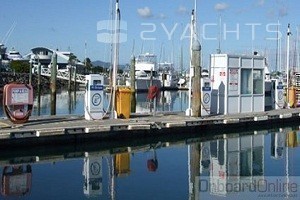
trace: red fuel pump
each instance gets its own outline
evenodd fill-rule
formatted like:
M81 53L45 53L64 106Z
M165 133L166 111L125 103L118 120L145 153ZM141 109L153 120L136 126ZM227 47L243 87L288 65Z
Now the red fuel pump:
M11 83L4 86L3 95L3 104L5 113L9 120L16 124L19 124L27 122L31 114L33 107L33 89L31 85L23 84Z

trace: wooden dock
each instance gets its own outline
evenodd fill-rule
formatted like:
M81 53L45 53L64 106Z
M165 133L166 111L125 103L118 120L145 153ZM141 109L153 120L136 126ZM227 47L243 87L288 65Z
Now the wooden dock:
M49 145L69 144L74 143L80 144L92 141L99 141L122 140L130 138L151 137L156 137L157 135L176 134L184 134L192 131L200 134L212 132L222 131L237 128L243 131L253 127L258 130L264 126L279 125L287 124L292 122L296 123L300 122L300 107L293 109L274 110L265 112L238 114L209 116L205 117L186 117L183 112L159 112L154 116L150 114L132 114L131 119L106 119L94 121L86 121L83 116L68 115L66 116L49 116L31 117L28 123L20 125L13 124L7 119L0 119L0 149L11 147L15 148L19 147Z

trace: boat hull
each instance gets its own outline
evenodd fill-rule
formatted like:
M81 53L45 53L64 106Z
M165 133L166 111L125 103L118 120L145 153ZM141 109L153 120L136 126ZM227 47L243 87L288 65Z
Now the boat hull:
M136 81L135 86L135 90L138 92L144 92L148 91L149 87L152 85L152 86L156 86L160 89L162 88L161 85L161 81L157 79L150 80L150 78L137 78ZM130 86L130 80L126 80L126 85L129 86ZM152 81L152 84L151 83Z

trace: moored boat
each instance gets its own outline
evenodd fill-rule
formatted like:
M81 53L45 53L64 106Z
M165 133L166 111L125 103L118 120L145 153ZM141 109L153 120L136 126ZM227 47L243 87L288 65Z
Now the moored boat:
M157 56L155 54L145 53L146 54L141 54L136 58L135 71L135 80L136 78L135 89L137 91L148 91L149 86L156 86L161 89L161 82L158 75L157 69L157 65L156 60ZM126 85L130 87L130 76L126 81Z

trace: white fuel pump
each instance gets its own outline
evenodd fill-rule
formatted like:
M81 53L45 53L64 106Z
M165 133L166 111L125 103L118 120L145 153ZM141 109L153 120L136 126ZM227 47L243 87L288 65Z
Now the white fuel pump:
M104 87L103 85L104 81L104 77L102 75L96 74L89 74L91 75L86 75L86 83L85 104L85 119L88 120L95 120L102 119L104 115L103 106L103 100L104 100L103 96L104 92L103 91Z
M276 79L275 82L275 109L280 109L284 108L285 103L284 100L284 90L283 81L279 79Z
M271 136L271 154L272 158L276 159L280 159L283 158L284 149L285 145L285 138L286 134L285 134L281 132L277 133L272 133Z
M205 116L210 115L211 105L211 81L208 77L204 77L202 78L201 79L201 99L202 97L201 104L201 116Z

